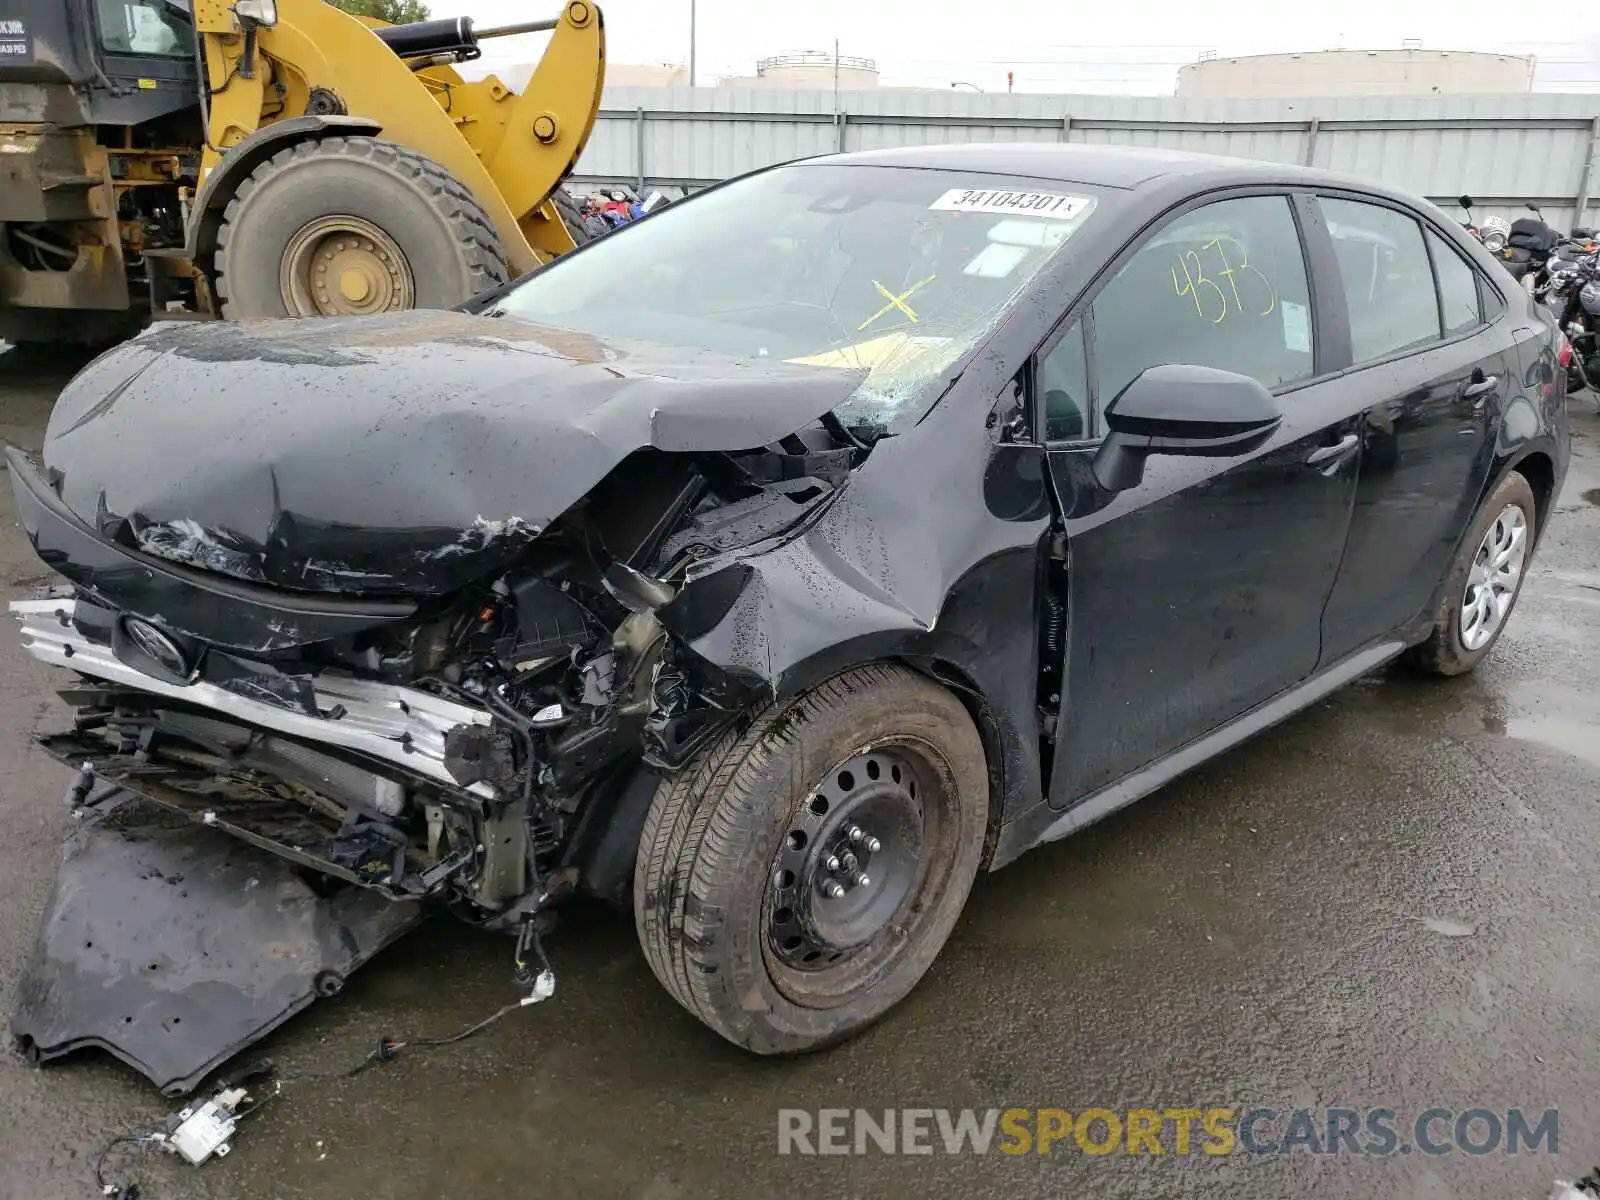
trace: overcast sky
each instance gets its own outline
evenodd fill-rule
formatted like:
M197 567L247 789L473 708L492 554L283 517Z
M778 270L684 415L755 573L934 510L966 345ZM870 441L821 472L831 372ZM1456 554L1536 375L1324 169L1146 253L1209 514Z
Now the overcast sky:
M1600 8L1590 5L1520 7L1502 0L1344 0L1268 7L1259 0L1143 0L1138 4L1015 0L988 4L941 0L697 0L698 76L707 85L721 75L753 74L756 59L773 53L831 49L836 37L842 54L876 59L886 85L947 87L955 79L1003 92L1008 69L1015 73L1017 90L1171 94L1177 67L1211 49L1223 55L1336 48L1398 48L1405 38L1420 38L1426 48L1512 51L1538 55L1540 89L1600 90ZM632 65L688 62L690 0L602 0L610 59ZM561 0L430 0L434 16L472 15L480 26L554 15ZM544 38L529 36L489 44L484 60L492 67L537 59Z

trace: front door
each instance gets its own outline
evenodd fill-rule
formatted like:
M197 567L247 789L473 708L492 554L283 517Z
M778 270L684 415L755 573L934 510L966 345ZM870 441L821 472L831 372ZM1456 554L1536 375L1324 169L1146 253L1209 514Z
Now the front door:
M1055 597L1066 606L1063 682L1050 785L1051 804L1066 808L1307 678L1318 666L1322 609L1334 585L1350 517L1359 463L1358 413L1344 394L1317 381L1319 363L1305 257L1290 200L1281 194L1219 200L1177 216L1141 245L1095 298L1089 313L1041 356L1036 374L1066 537L1066 568L1055 572ZM1285 420L1274 439L1256 452L1231 459L1149 457L1143 481L1098 509L1088 471L1098 441L1098 411L1142 370L1158 363L1191 363L1251 374L1276 392Z
M1446 239L1397 209L1347 198L1324 197L1319 201L1331 236L1348 313L1354 369L1337 384L1366 409L1361 430L1364 446L1355 510L1340 579L1329 601L1324 626L1324 662L1329 662L1396 630L1424 612L1454 557L1458 538L1469 527L1491 476L1498 419L1508 398L1516 393L1520 374L1511 323L1488 284Z

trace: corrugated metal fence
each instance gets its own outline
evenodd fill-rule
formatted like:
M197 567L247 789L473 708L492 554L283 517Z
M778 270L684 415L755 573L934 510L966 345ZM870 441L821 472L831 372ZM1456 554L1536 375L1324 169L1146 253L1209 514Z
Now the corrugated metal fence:
M825 91L657 88L613 88L606 91L599 121L573 181L579 188L611 182L657 187L676 195L767 164L823 153L914 144L985 141L1063 141L1153 146L1306 164L1375 177L1429 197L1451 210L1463 191L1479 202L1478 215L1514 214L1531 199L1552 223L1565 229L1582 209L1593 224L1600 198L1594 163L1600 131L1600 96L1551 94L1471 97L1235 101L1144 97L983 94L889 89L838 94Z

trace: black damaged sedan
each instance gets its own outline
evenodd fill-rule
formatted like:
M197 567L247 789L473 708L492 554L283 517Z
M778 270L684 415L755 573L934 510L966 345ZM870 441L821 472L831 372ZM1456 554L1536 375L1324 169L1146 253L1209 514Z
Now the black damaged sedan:
M948 937L977 874L1082 827L1393 658L1448 676L1476 667L1502 634L1568 466L1564 338L1472 239L1433 206L1373 183L1285 166L1103 147L967 145L852 154L771 168L708 190L452 312L156 330L94 361L61 396L38 465L9 453L19 510L40 557L68 582L49 598L12 605L32 654L70 670L75 726L41 740L79 773L69 795L86 817L68 852L12 1029L37 1058L98 1044L179 1092L436 909L516 937L521 977L536 976L544 911L575 891L631 905L649 967L684 1008L729 1040L760 1054L801 1052L854 1034L909 993Z

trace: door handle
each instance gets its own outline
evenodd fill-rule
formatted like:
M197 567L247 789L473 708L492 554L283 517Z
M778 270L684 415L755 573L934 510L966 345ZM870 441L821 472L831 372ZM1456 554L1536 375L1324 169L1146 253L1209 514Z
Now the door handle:
M1343 436L1338 443L1316 449L1309 454L1305 460L1308 465L1317 466L1336 462L1353 452L1360 445L1360 436L1356 433L1350 433Z
M1498 375L1476 377L1463 384L1459 392L1460 398L1474 401L1474 408L1480 408L1486 399L1499 385Z

